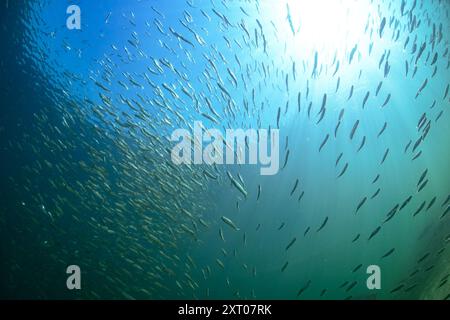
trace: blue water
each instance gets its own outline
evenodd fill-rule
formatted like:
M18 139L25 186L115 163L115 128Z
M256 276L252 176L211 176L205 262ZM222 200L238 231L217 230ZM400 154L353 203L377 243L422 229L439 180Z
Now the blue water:
M406 1L402 12L402 1L287 1L268 1L8 1L2 4L1 30L4 48L0 54L2 110L0 120L2 158L1 175L1 298L66 299L220 299L442 299L448 297L449 194L449 113L450 97L449 10L449 1ZM176 144L168 139L175 129L189 129L199 120L208 129L276 129L279 114L279 173L269 176L260 175L260 165L173 165L169 152ZM66 289L66 267L75 264L81 268L82 290ZM81 30L68 30L66 8L73 3L81 8ZM370 290L366 284L370 264L381 269L381 289ZM246 189L247 198L230 182L227 171ZM237 231L224 223L221 216L229 217L238 227ZM217 124L201 114L213 115L209 102L216 113ZM322 102L326 93L325 114L321 120ZM359 125L350 139L356 120Z

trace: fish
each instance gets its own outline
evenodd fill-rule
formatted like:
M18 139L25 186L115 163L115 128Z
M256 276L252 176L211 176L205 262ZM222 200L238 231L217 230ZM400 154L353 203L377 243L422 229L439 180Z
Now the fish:
M423 83L418 90L416 94L415 99L417 99L417 98L426 86L428 82L428 78L426 78Z
M412 159L412 161L418 158L422 153L422 151L419 151Z
M219 82L217 82L217 84L219 88L227 97L231 99L231 95L230 94L223 85Z
M311 77L313 77L317 75L318 58L318 53L316 50L314 56L314 61L313 70L311 74ZM308 98L308 93L307 96Z
M201 218L199 218L199 219L200 225L201 223L204 227L208 228L209 227L207 223Z
M419 187L417 192L419 192L427 185L428 181L428 179L424 181Z
M286 74L285 80L286 92L290 93L289 92L289 83L288 79L289 81L288 74Z
M305 235L309 232L310 228L311 227L307 227L304 232L304 236L307 236Z
M232 220L224 216L221 217L221 218L223 222L229 226L236 231L239 231L240 230L235 224Z
M353 281L347 288L345 291L348 292L352 289L357 285L357 281Z
M347 99L347 101L349 101L353 94L354 87L352 84L349 95Z
M405 50L410 40L410 38L408 35L404 43L403 48Z
M386 98L384 102L381 106L381 108L385 107L388 103L390 101L391 95L390 93L389 93Z
M384 124L380 131L379 132L377 136L378 139L386 129L387 127L387 122L384 122Z
M277 128L279 128L279 123L281 111L281 109L279 106L277 114L277 118L276 122L277 124Z
M223 263L220 259L219 260L217 257L216 262L222 269L225 269L225 267Z
M408 292L412 290L418 286L417 282L416 284L414 284L410 286L403 291Z
M289 4L286 4L287 12L287 16L286 18L289 24L291 30L294 36L295 36L295 31L292 20L290 12Z
M223 235L223 231L220 227L219 229L219 235L222 241L225 242L224 233Z
M361 264L357 265L352 271L352 273L354 273L360 269L363 265Z
M340 111L338 118L339 123L343 118L345 111L345 110L343 107Z
M378 95L383 83L384 82L380 81L377 87L376 91L375 96L379 96Z
M340 173L337 178L340 178L346 171L348 167L348 163L346 163L343 168L341 172Z
M379 31L379 37L382 38L383 33L386 23L386 19L384 16L380 24Z
M298 185L299 181L297 178L293 188L292 189L290 193L290 196L292 196L296 189Z
M231 70L227 67L227 71L230 76L232 80L233 84L235 87L236 89L238 86L238 82L237 78Z
M443 98L443 100L445 100L449 92L450 86L450 85L449 83L446 87Z
M237 190L243 194L246 199L247 197L247 192L244 188L239 182L234 179L229 171L227 171L227 174L229 178L230 179L232 184Z
M386 159L389 152L389 148L387 148L380 163L380 165L383 164Z
M426 113L424 112L420 118L417 125L417 128L420 130L424 124L425 124L427 119L426 117Z
M326 110L327 109L322 109L319 114L320 114L320 117L316 123L317 124L321 122L324 117Z
M399 205L400 204L396 204L388 213L386 216L388 217L385 219L383 223L385 223L389 221L394 217L397 212Z
M417 65L415 65L412 77L413 79L415 75L416 74L418 69Z
M363 136L363 138L359 147L357 150L358 153L361 149L362 149L365 144L366 138L366 136Z
M404 13L406 2L407 1L403 0L401 1L401 5L400 12L402 17L404 16L405 12Z
M435 202L437 197L435 195L430 201L426 209L424 210L427 211L433 206Z
M372 182L372 184L373 184L378 181L379 177L380 179L380 174L377 174L377 175Z
M416 57L415 64L417 65L418 60L419 60L423 53L426 47L426 42L423 42Z
M432 67L437 61L438 57L438 53L436 51L435 53L432 60L431 65Z
M295 243L297 239L294 237L288 244L285 249L286 252L294 243Z
M293 61L292 68L292 75L295 82L296 79L296 68L295 61Z
M352 140L357 129L359 124L359 120L355 120L357 121L355 122L349 136L350 140Z
M305 285L305 286L300 289L297 294L297 297L301 295L306 289L308 289L311 283L311 282L309 279L308 281Z
M317 232L321 231L325 226L327 224L328 220L328 215L324 220L321 225L316 231Z
M442 219L447 215L450 210L450 205L449 205L440 217L440 219Z
M422 183L428 172L428 168L426 168L422 173L418 181L417 186L417 187Z
M338 71L339 69L339 63L340 65L339 61L337 61L335 70L332 75L332 77L334 77Z
M439 289L440 288L445 285L448 281L448 279L446 279L440 283L437 288Z
M394 293L402 289L405 285L403 284L400 285L390 291L390 293Z
M395 249L396 248L393 248L391 249L384 254L381 258L381 259L385 258L389 256L393 253L394 253Z
M357 48L357 44L355 44L355 45L352 49L349 56L349 63L350 65L352 61L355 53L356 53Z
M362 109L364 109L364 107L370 95L370 91L367 91L366 95L364 97L362 105Z
M169 27L170 32L179 39L190 45L195 48L195 45L190 41L183 36L177 32L171 27Z
M341 123L341 121L338 121L338 122L335 128L334 133L335 138L337 135L337 133Z
M321 107L320 112L325 109L326 104L327 100L327 95L326 92L323 96L322 103Z
M407 197L402 204L399 209L400 212L410 201L411 201L412 197L411 195Z
M381 230L381 226L378 226L375 230L374 228L374 232L373 230L369 237L368 240L370 240Z
M379 188L378 188L371 197L370 199L373 199L380 193L381 189Z
M355 213L356 214L362 206L363 206L367 199L367 197L364 197L358 204L356 208Z
M417 261L417 263L421 263L422 262L429 257L430 253L429 252L425 254Z
M343 155L343 152L341 152L337 158L335 164L335 166L337 166L339 162Z
M242 12L247 16L250 17L250 16L241 6L239 7Z
M289 158L289 153L290 153L289 149L288 149L285 156L285 160L282 168L283 170L286 166Z
M319 153L324 146L328 140L329 138L329 134L327 134L321 144L319 148Z
M405 147L404 152L405 153L406 153L408 149L412 142L412 140L410 140Z
M445 199L441 205L441 207L444 207L450 200L450 194L449 194L446 199Z
M298 198L298 201L300 201L304 195L305 192L303 190L302 192Z
M213 116L203 113L201 113L202 116L216 124L219 124L218 120L213 117Z

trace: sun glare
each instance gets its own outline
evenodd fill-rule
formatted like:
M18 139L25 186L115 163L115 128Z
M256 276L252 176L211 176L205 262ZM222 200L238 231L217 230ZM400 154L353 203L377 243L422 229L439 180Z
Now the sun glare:
M309 55L311 51L320 51L322 57L327 56L333 56L336 51L340 52L348 50L363 40L366 25L372 8L368 0L286 0L278 3L277 10L271 13L276 15L281 27L281 33L285 41L294 45L295 51L299 49ZM373 13L369 17L374 18Z

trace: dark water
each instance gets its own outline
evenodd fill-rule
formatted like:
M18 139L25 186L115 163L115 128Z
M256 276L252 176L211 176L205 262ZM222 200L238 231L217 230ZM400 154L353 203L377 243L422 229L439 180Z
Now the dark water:
M2 152L0 205L0 298L131 299L223 299L442 299L448 297L450 223L449 122L450 91L449 1L344 1L135 1L1 1L1 92L0 135ZM279 172L274 175L260 175L260 165L175 165L169 153L175 144L169 138L174 130L192 128L198 120L208 129L279 129ZM66 289L66 267L77 264L81 270L81 290ZM68 30L66 8L73 3L81 8L81 30ZM380 266L382 288L369 290L366 284L368 265ZM223 216L232 220L238 231L223 222ZM244 191L232 184L228 172Z

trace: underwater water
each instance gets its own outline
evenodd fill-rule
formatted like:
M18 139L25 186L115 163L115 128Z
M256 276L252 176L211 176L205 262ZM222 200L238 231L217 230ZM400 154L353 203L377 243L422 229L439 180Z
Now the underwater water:
M123 1L5 1L0 4L2 47L0 53L1 83L0 142L1 149L0 236L0 297L4 299L440 299L449 299L450 289L450 173L450 90L450 2L446 0L227 1L223 0ZM192 130L196 121L225 133L227 129L246 129L279 131L279 144L269 147L272 161L279 160L277 173L263 176L260 164L175 164L171 155L177 143L170 138L176 129ZM78 265L81 271L81 290L69 290L66 285L68 265ZM368 266L377 266L380 287L368 288ZM79 6L80 29L70 28L73 12L66 11L71 4ZM238 152L250 152L249 139Z

